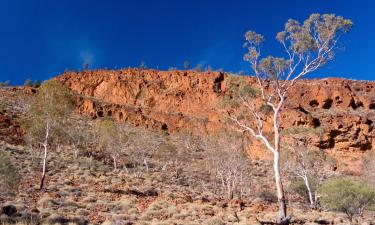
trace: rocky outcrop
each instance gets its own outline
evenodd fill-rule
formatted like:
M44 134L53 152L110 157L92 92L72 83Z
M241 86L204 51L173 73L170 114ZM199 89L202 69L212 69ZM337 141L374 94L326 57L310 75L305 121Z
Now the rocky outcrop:
M5 141L9 143L16 144L18 144L22 142L22 130L21 130L19 125L16 121L14 116L13 115L9 115L6 111L0 111L0 141Z
M78 112L96 118L107 116L113 117L119 121L125 121L141 126L173 132L180 130L187 130L194 132L209 133L224 127L224 121L219 105L227 90L227 82L231 75L220 72L172 71L164 71L137 69L128 69L124 70L103 70L76 72L67 72L56 78L78 94ZM370 82L328 78L330 79L301 80L291 91L282 114L283 118L281 126L286 134L297 128L304 128L308 133L311 145L324 149L331 149L339 151L362 151L374 149L375 145L374 123L375 119L375 82ZM251 85L255 85L255 79L249 76L246 81Z
M24 143L23 136L23 132L19 123L19 118L25 111L25 106L24 101L19 99L20 98L25 95L29 95L36 92L35 90L30 88L0 88L0 142L3 141L13 144L20 144Z

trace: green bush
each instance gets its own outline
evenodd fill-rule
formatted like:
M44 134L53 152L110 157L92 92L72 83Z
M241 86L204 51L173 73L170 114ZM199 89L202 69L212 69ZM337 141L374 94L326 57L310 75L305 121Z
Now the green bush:
M31 86L33 85L33 81L30 79L26 79L24 82L24 86L32 87Z
M12 165L11 164L9 159L6 155L5 153L1 152L1 149L0 151L0 193L5 196L10 195L15 193L18 187L19 181L19 175L17 169Z
M261 104L260 111L266 115L269 115L272 111L273 113L273 110L271 106L266 104L263 104L262 106Z
M346 179L335 179L327 182L320 187L318 191L321 196L321 202L324 207L330 210L341 212L345 213L351 221L356 216L361 216L366 208L371 207L375 205L375 192L373 188L362 182Z
M300 179L295 179L290 185L292 192L304 198L305 198L305 200L309 201L309 197L307 188L305 183L304 180ZM315 179L309 178L310 187L313 195L315 194L315 191L317 187L317 182Z

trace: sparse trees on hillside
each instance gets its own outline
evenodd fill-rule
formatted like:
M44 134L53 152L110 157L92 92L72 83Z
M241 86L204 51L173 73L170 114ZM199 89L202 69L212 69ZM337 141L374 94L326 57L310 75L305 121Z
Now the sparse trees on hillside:
M37 88L40 87L41 84L40 81L37 80L33 81L30 79L26 79L24 82L24 86Z
M249 62L254 73L258 86L258 90L256 96L260 97L261 103L252 99L255 96L244 96L240 94L232 97L240 102L241 109L236 112L232 111L228 114L238 127L247 132L255 138L262 142L267 149L273 154L273 165L279 208L278 222L281 224L286 224L290 222L287 216L287 209L282 177L280 171L280 129L281 131L280 123L281 113L289 91L295 84L300 79L306 75L315 71L333 59L341 35L346 33L351 29L352 25L351 21L342 17L331 14L313 14L301 24L301 23L295 20L289 19L285 25L285 29L277 34L276 38L283 46L288 58L280 58L272 56L261 58L261 46L264 41L264 37L252 31L248 31L245 35L246 42L244 45L248 52L244 55L244 60ZM270 130L266 130L264 123L270 115L272 122L272 126ZM263 104L270 107L272 113L268 114L262 112L260 108Z
M129 142L129 138L126 132L123 127L119 124L108 118L101 120L97 124L99 143L100 148L109 154L113 162L113 171L116 171L118 166L118 159L122 153L123 153Z
M315 209L317 205L317 197L316 190L319 184L320 184L329 177L333 176L334 172L330 168L333 161L327 154L322 151L318 150L313 150L309 148L307 142L306 138L296 139L294 144L290 143L286 144L285 149L283 153L284 159L283 165L285 172L293 178L301 179L305 188L301 189L297 186L295 186L300 195L307 196L311 208ZM296 184L300 184L297 181Z
M229 200L235 197L244 198L245 193L249 193L250 187L251 172L250 167L250 163L245 151L240 147L242 141L237 139L236 141L234 137L227 137L221 139L219 143L214 144L212 143L208 145L212 148L210 152L210 157L211 169L213 174L218 181L219 185L218 189L221 189L221 191Z
M35 98L32 102L26 117L23 122L23 127L26 131L27 139L33 146L42 146L44 150L43 159L42 175L40 183L40 189L44 189L43 188L47 167L47 160L49 148L50 146L60 140L61 141L66 136L64 128L66 124L67 118L73 109L73 102L69 90L65 87L55 80L44 81Z

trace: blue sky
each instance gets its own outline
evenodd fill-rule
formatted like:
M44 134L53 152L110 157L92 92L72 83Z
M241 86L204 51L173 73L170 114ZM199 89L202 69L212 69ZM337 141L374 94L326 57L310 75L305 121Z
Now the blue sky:
M210 65L215 69L222 68L227 71L248 70L248 64L242 61L242 57L246 50L242 48L244 33L248 30L254 30L264 35L266 39L263 49L265 56L269 54L282 56L282 48L274 38L277 32L283 29L283 25L289 17L302 21L312 13L333 13L352 19L355 25L352 31L341 40L344 47L333 61L310 77L324 77L331 76L365 80L375 80L375 74L372 68L375 49L375 1L371 0L284 0L264 1L193 0L189 1L143 0L132 1L120 0L63 0L59 1L25 0L0 0L0 81L11 80L13 84L22 84L26 78L42 80L52 77L67 69L81 69L84 63L89 63L91 68L119 68L139 65L142 60L149 67L164 69L175 67L182 68L184 60L188 60L193 66L197 64Z

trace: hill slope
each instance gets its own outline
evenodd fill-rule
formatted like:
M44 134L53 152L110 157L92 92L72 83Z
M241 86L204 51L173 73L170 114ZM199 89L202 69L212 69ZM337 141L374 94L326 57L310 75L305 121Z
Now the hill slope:
M225 112L218 106L228 91L228 85L236 76L220 72L170 71L163 71L140 69L128 69L124 70L105 70L74 72L68 72L57 77L61 81L80 96L78 109L80 113L96 118L107 116L111 116L119 121L125 121L150 128L164 130L171 133L180 130L185 130L204 134L211 133L226 127L225 121ZM373 128L375 119L375 82L356 81L350 80L329 78L320 80L302 80L292 89L283 112L282 126L285 133L291 133L303 130L308 132L309 142L312 147L329 150L338 157L352 161L360 156L363 151L375 149L375 133ZM256 88L254 77L247 77L245 81ZM254 155L262 156L257 146L253 146Z

